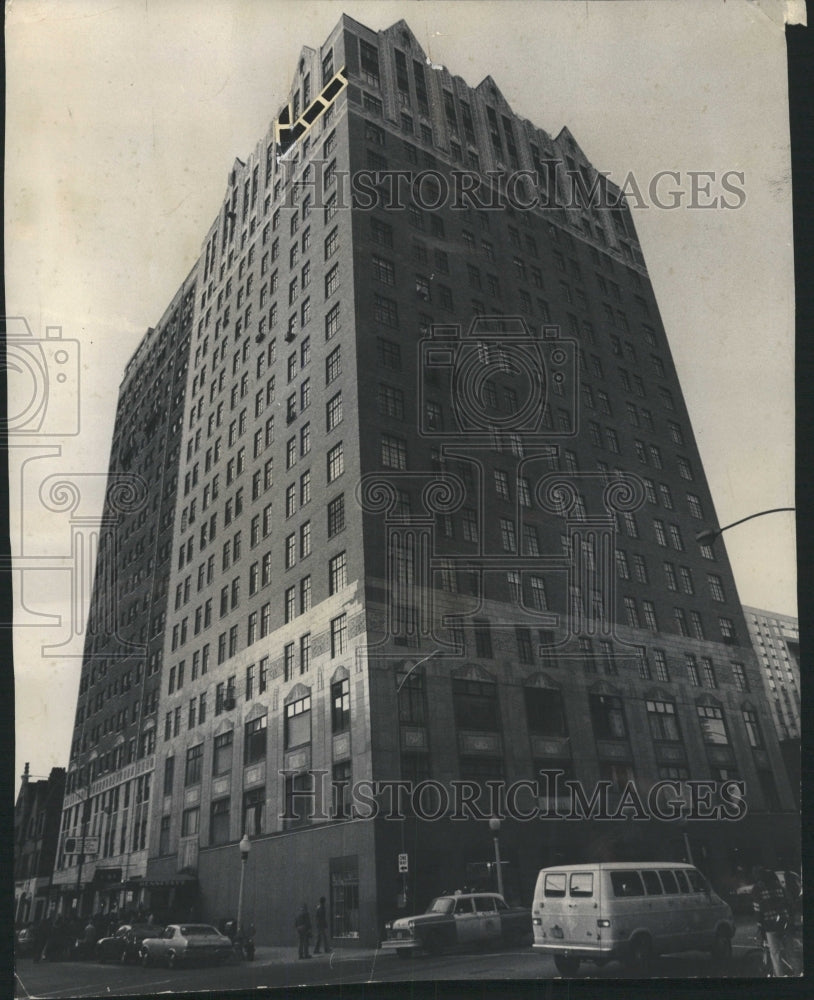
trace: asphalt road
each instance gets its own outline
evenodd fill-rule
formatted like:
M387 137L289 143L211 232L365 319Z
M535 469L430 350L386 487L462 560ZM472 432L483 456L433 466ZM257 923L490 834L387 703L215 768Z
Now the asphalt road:
M153 996L162 992L246 990L258 987L288 987L305 985L447 980L553 979L559 977L552 959L527 947L495 951L415 957L403 960L390 953L371 950L344 950L298 962L292 949L259 949L257 961L232 965L185 968L176 970L152 967L105 965L89 962L34 963L31 959L19 959L16 967L15 998L55 998L140 995ZM651 972L654 978L719 977L721 973L704 953L693 953L657 959ZM631 973L618 962L613 962L599 969L592 964L583 964L577 978L625 979ZM741 976L752 974L748 965L753 948L752 944L736 944L728 975Z

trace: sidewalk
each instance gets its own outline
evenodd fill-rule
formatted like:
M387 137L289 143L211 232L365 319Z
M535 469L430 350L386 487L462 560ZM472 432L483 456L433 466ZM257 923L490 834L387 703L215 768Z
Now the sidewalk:
M336 965L343 962L360 961L372 961L377 954L382 954L378 948L346 947L339 947L329 953L311 953L311 958L307 960L298 958L298 945L289 946L256 946L255 957L252 964L261 965L297 963L302 962L309 965L321 964Z

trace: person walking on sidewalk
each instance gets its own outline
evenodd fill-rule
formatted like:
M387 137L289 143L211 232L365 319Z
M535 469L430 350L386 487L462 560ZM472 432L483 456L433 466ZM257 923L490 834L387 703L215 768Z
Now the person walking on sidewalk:
M317 936L313 954L319 954L322 946L326 954L330 953L331 949L328 939L328 925L326 903L324 895L320 899L315 912L315 920Z
M295 927L298 933L299 947L298 959L303 959L311 957L308 950L311 933L311 919L307 908L307 904L304 901L295 919Z

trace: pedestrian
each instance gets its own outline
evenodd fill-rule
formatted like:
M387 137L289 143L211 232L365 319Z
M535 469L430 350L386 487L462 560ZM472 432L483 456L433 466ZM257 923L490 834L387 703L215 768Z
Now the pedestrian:
M298 959L310 958L309 950L309 941L311 934L311 921L306 902L303 902L295 920L295 927L298 933L299 949Z
M785 933L790 924L790 911L787 896L779 880L773 871L757 866L753 870L754 883L752 893L753 908L757 916L758 927L765 935L769 950L775 977L780 977L784 975L781 953L785 943Z
M314 950L314 955L321 952L321 944L326 954L331 952L331 948L328 940L328 924L326 904L326 900L323 895L320 899L315 911L316 939Z

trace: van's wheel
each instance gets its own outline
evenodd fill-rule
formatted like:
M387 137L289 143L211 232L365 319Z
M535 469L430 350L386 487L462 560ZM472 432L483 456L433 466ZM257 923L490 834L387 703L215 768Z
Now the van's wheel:
M730 962L732 958L732 942L731 937L725 929L721 929L717 932L711 952L711 956L714 963L721 968L725 968Z
M628 963L634 968L645 975L649 973L653 959L653 952L651 940L644 934L638 936L631 942L628 953Z
M572 978L577 975L580 965L580 959L575 956L554 955L554 962L557 969L562 976L568 978Z

